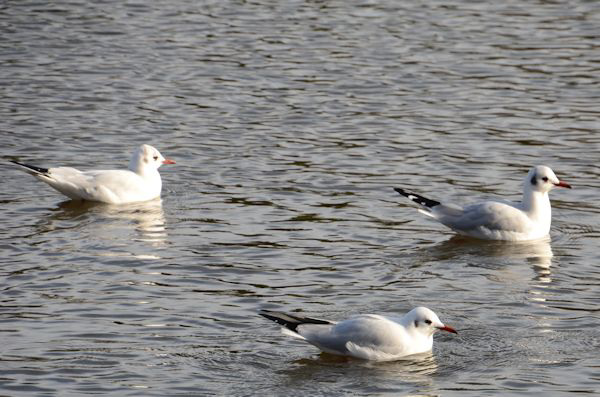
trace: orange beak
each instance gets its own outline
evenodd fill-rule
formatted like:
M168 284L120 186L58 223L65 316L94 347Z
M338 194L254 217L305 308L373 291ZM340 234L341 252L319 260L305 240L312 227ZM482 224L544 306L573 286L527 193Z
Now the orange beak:
M454 328L444 325L446 326L440 327L437 328L440 330L441 330L449 332L456 334L457 334L457 332Z
M177 163L173 160L169 159L165 159L162 163L163 164L175 164Z
M560 183L555 184L555 186L560 187L568 188L570 189L572 188L571 185L565 182L561 181L558 182Z

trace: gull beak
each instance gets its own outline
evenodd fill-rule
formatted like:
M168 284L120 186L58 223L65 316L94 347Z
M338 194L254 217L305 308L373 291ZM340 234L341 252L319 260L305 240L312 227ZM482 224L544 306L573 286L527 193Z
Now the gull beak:
M560 182L554 184L555 186L560 187L567 188L571 189L572 188L571 185L565 182L561 181L558 181Z
M177 163L173 160L169 159L165 159L162 163L163 164L175 164Z
M452 333L457 334L457 331L453 328L451 326L443 325L435 328L439 329L438 330L446 331Z

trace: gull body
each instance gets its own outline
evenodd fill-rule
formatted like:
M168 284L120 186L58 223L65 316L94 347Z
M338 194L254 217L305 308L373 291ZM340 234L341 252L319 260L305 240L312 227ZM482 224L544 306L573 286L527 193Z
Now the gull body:
M165 159L158 150L148 144L143 144L134 151L127 170L100 170L82 171L69 167L42 168L21 163L16 161L11 161L23 168L22 169L66 196L74 200L83 200L101 202L111 204L120 204L152 200L160 196L162 187L162 183L158 168L163 164L175 164L173 160Z
M397 192L420 205L420 212L433 218L461 235L482 239L512 241L521 241L541 239L549 234L551 223L551 207L548 192L556 187L572 188L569 184L560 181L548 166L536 166L531 169L524 180L522 202L514 203L498 200L486 201L462 207L456 205L435 201L407 191L401 188L394 188Z
M444 325L433 311L424 307L417 307L401 317L387 317L375 314L368 314L358 315L340 322L330 321L271 311L261 311L260 315L283 326L282 330L287 334L302 339L327 353L375 361L387 361L396 360L410 355L428 352L432 349L434 333L439 330L457 333L452 327Z

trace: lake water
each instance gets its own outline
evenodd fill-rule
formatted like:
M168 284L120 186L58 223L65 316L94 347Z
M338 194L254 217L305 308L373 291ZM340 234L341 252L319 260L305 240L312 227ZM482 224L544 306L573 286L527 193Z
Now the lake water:
M500 396L600 394L600 202L598 198L600 141L600 6L599 2L341 1L80 1L46 2L4 1L0 7L0 143L2 151L0 306L0 396L55 396L320 395ZM370 363L322 355L313 347L280 334L278 326L257 315L259 309L298 311L317 317L340 319L355 313L402 314L417 305L428 306L460 333L437 335L432 354L390 363ZM399 185L435 199L466 203L493 195L518 201L525 172L535 164L547 164L575 189L552 191L553 223L549 241L506 244L462 239L423 216L391 189ZM149 142L178 164L162 167L163 200L120 207L74 203L8 163L12 158L44 167L66 165L84 169L126 167L133 148Z

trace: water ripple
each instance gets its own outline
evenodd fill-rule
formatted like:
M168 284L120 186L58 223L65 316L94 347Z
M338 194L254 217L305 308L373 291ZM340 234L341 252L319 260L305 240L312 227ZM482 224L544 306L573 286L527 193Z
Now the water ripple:
M597 60L599 9L595 2L419 2L205 2L173 1L168 3L78 2L44 4L26 0L0 6L0 117L3 160L23 160L45 167L65 165L81 168L126 166L131 148L148 141L178 163L162 169L163 200L121 207L71 202L6 163L2 189L0 312L5 348L0 356L4 395L79 395L93 393L140 395L283 395L499 395L597 393L598 310L597 187L599 68ZM428 305L459 330L459 336L437 335L433 354L396 363L374 364L319 355L314 347L281 337L277 328L255 314L259 309L294 310L335 319L361 312L399 314L417 305ZM419 214L391 189L403 185L429 196L464 204L489 195L518 200L523 176L533 164L548 164L575 189L552 192L553 224L549 241L522 244L484 243L460 238Z

